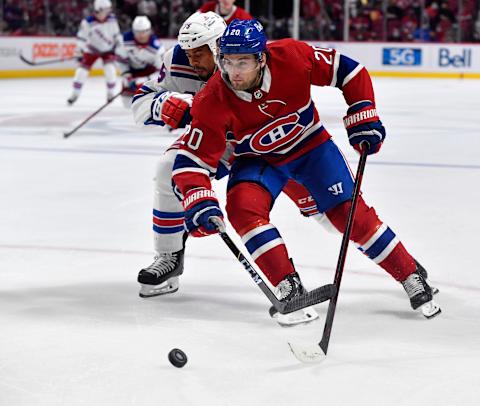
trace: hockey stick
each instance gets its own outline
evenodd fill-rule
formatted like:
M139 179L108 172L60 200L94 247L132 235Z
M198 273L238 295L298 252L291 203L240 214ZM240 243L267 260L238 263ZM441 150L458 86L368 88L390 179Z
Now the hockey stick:
M321 286L303 295L298 296L287 302L281 302L265 283L262 278L247 259L238 248L226 232L224 223L219 217L212 217L210 220L216 227L222 239L244 268L248 272L250 276L259 287L279 313L284 314L290 313L301 309L310 306L329 300L335 295L335 286L332 284Z
M308 346L288 343L294 355L302 362L318 362L326 357L337 303L347 252L358 200L369 147L368 143L364 142L362 144L362 151L358 165L354 189L352 196L351 203L345 231L342 239L341 246L334 279L335 293L329 303L323 334L320 343Z
M73 129L70 131L66 132L63 134L64 138L68 138L84 125L90 120L98 114L106 107L113 102L116 98L122 94L122 91L114 96L95 111L91 114Z
M54 59L43 61L38 62L29 60L25 58L22 54L19 54L19 58L25 63L32 66L48 65L49 64L58 63L75 59L77 59L77 57L72 57L64 58Z

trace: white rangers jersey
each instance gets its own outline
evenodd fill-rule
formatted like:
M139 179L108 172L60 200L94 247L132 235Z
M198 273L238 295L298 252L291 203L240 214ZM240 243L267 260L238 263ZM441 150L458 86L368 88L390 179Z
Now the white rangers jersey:
M165 52L162 65L157 79L153 79L146 82L137 92L133 98L132 103L132 110L135 122L139 125L159 125L163 126L164 122L153 117L153 106L159 97L166 92L175 92L194 95L199 92L205 83L201 80L190 65L186 55L179 45L177 45Z
M143 44L136 41L133 32L130 31L123 34L123 46L116 51L118 58L119 66L122 74L127 72L132 73L149 70L151 67L155 71L160 70L163 60L163 55L165 52L165 48L160 43L155 35L151 35L147 43Z
M110 14L105 21L101 22L92 15L82 20L77 35L77 46L84 52L95 54L113 52L116 47L122 45L122 37L116 17L112 14Z

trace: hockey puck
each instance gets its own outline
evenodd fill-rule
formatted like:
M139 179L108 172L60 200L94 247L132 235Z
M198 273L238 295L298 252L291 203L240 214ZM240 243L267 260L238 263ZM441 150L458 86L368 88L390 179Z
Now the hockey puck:
M168 357L169 360L171 364L178 368L182 368L187 362L187 356L182 350L175 348L169 352Z

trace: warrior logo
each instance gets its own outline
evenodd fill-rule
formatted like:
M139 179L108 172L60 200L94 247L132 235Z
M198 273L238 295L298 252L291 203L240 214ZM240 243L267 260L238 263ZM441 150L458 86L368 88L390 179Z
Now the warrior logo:
M342 181L338 183L331 185L333 186L328 187L328 189L332 194L336 196L343 193Z
M281 117L270 123L255 133L253 135L250 140L250 146L254 152L265 153L272 152L291 142L301 134L305 127L298 123L300 117L298 113L292 113L287 116Z

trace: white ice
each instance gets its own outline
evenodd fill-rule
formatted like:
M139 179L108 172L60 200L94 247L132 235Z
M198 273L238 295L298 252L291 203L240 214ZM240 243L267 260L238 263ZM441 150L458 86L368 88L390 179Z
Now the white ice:
M61 136L105 101L105 90L102 78L89 79L78 103L69 109L65 104L71 85L70 79L1 80L0 117L0 406L161 405L446 405L474 406L480 403L480 270L478 264L480 180L480 81L395 79L374 79L379 113L389 133L382 151L368 160L363 187L365 197L430 273L431 280L441 291L437 299L444 313L429 321L410 309L406 293L392 278L350 246L327 359L323 364L301 365L289 351L286 342L292 336L320 340L327 304L316 306L322 319L306 328L282 329L268 316L269 303L217 236L188 240L185 271L177 294L147 300L138 298L137 272L152 261L151 222L152 179L157 157L176 136L158 128L140 129L134 126L130 114L118 100L68 140ZM278 226L308 289L332 281L341 237L328 233L312 220L304 219L289 200L281 196L272 211L272 221ZM338 89L316 89L313 94L323 120L355 169L358 158L347 142L341 121L346 109ZM173 368L166 355L174 346L183 349L190 359L184 369ZM224 202L225 181L215 185Z

